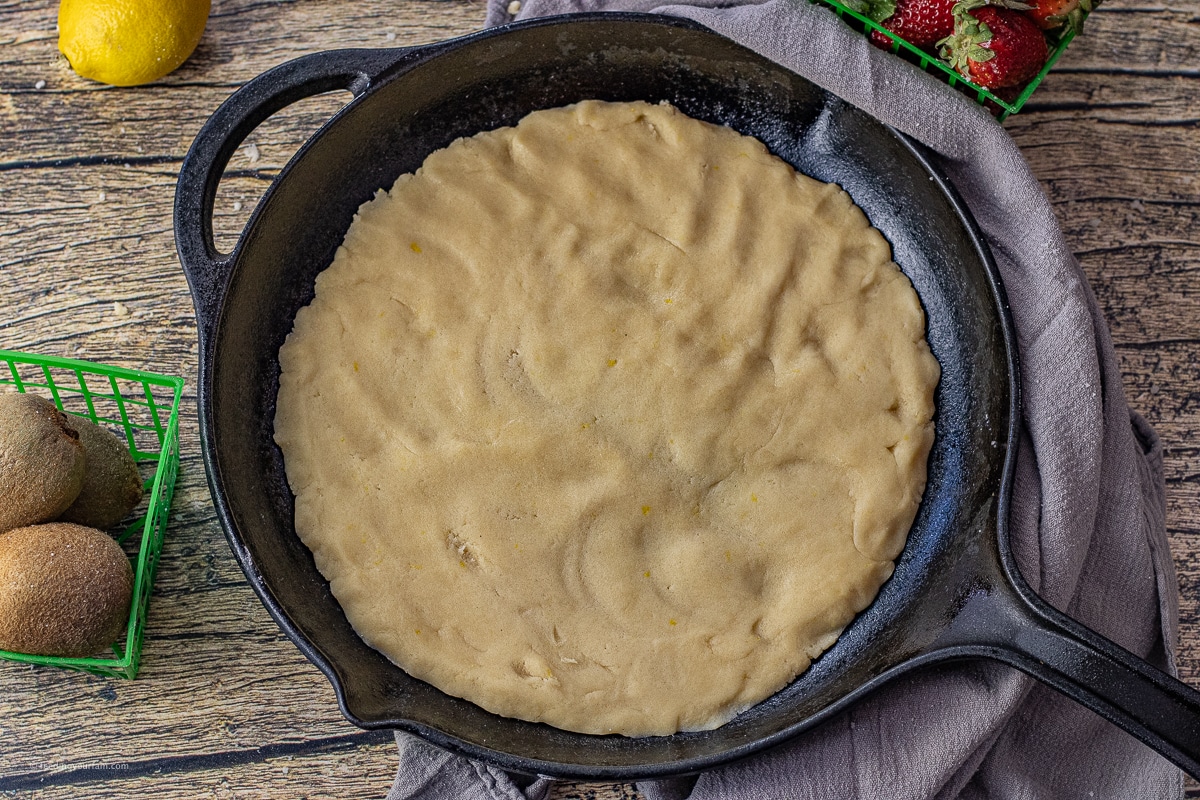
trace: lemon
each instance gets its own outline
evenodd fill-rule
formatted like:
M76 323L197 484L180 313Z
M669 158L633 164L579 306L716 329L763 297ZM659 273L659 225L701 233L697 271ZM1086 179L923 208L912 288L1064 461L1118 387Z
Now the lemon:
M133 86L157 80L180 66L192 53L203 34L212 0L61 0L58 13L59 47L75 72L86 78L118 86Z

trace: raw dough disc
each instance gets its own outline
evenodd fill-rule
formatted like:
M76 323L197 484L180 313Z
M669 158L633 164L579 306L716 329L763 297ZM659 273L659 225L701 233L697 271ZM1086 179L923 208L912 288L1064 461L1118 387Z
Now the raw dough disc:
M359 635L409 673L496 713L595 734L651 735L714 727L789 683L873 599L902 549L923 490L938 367L925 342L923 309L884 240L840 188L799 175L752 138L689 118L667 105L586 103L531 114L515 126L456 141L363 206L282 350L276 433L296 501L296 528Z

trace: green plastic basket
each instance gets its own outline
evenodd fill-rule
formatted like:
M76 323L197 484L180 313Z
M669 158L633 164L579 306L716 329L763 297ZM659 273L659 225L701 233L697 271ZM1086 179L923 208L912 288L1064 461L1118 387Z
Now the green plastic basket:
M11 386L20 392L36 392L52 400L66 413L84 417L103 427L123 430L131 452L145 480L146 498L144 511L115 538L129 553L135 576L131 609L124 636L112 645L112 656L73 658L31 655L0 650L1 659L78 670L104 676L135 678L139 670L146 615L169 512L179 463L178 418L183 379L75 360L0 350L0 392Z
M1076 33L1067 29L1051 47L1048 59L1039 73L1029 82L1015 99L1008 101L1002 99L989 90L972 82L953 69L950 65L904 40L872 20L835 0L809 0L828 6L851 27L868 36L873 31L879 31L893 41L890 51L945 81L987 107L992 103L1000 121L1019 111L1065 50Z

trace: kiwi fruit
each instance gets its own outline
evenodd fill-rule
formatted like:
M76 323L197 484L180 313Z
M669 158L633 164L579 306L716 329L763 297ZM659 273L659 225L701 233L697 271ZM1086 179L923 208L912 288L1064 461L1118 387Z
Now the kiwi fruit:
M78 433L61 411L50 401L40 396L20 393L0 393L0 532L55 519L73 503L82 489L86 465L86 456Z
M59 516L57 520L107 530L115 526L138 505L143 495L143 484L135 463L124 441L110 431L82 418L71 418L70 423L77 431L86 455L86 471L81 491L73 503Z
M38 655L81 657L94 655L111 645L123 630L130 611L134 574L130 562L119 545L105 532L70 523L55 522L19 528L0 535L0 649Z

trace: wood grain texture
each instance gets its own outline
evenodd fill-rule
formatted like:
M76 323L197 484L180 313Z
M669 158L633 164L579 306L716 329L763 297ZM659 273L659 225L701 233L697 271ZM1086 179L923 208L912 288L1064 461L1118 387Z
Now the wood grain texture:
M372 0L215 1L208 29L194 58L159 84L135 89L106 88L76 77L57 54L53 0L0 0L0 346L183 375L186 379L179 485L150 612L142 675L133 683L0 663L0 795L28 797L382 797L391 783L396 757L388 734L361 732L339 716L329 684L280 633L247 585L216 523L200 458L195 417L195 329L190 298L174 254L171 217L176 172L192 139L212 110L243 82L287 58L334 47L384 47L424 43L471 31L483 18L479 2L411 0L403 5ZM1131 404L1157 426L1166 446L1168 525L1183 597L1179 666L1186 681L1200 682L1200 225L1200 0L1155 4L1109 0L1021 113L1006 123L1049 195L1111 324ZM300 144L348 97L343 92L304 101L269 119L236 153L216 196L217 243L230 246L265 188ZM640 795L629 785L562 784L555 799L630 800Z

